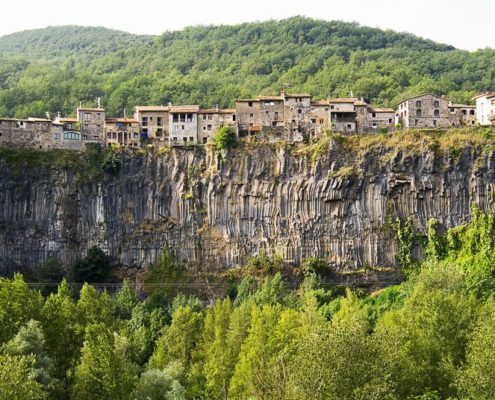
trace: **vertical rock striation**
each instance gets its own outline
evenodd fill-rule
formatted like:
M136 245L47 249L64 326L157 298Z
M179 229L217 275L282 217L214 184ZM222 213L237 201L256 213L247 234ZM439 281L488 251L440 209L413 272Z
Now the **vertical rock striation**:
M477 201L483 209L487 206L487 193L494 180L495 153L465 146L460 158L455 159L447 152L440 154L426 148L408 152L377 146L366 151L346 152L333 142L320 157L305 155L289 145L245 145L218 156L208 149L172 149L166 154L120 153L121 167L117 176L107 176L102 180L82 183L71 170L47 168L37 170L13 168L4 161L0 171L0 265L3 273L34 266L52 255L69 263L84 255L89 247L96 245L112 256L119 265L139 268L154 261L162 249L167 248L180 259L199 263L231 266L244 263L247 256L263 253L280 255L285 261L297 264L309 256L324 257L340 269L357 269L364 265L377 266L394 266L395 243L384 226L386 216L413 217L416 229L424 232L428 218L437 218L443 230L470 221L470 204Z

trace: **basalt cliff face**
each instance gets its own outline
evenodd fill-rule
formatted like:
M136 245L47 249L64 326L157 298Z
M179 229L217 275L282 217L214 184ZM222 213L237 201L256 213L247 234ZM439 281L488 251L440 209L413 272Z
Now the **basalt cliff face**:
M121 164L119 173L83 183L71 169L43 168L13 168L4 159L0 169L0 264L3 274L33 266L53 255L68 263L81 256L94 244L113 257L115 264L138 269L153 262L163 249L168 249L179 259L207 265L241 265L248 256L265 252L269 255L278 254L287 262L297 264L309 256L323 257L339 269L351 270L366 266L394 266L397 247L390 233L384 226L386 216L413 217L416 229L424 232L428 218L437 218L443 229L469 222L471 202L476 202L484 209L487 204L487 193L495 178L495 154L475 147L465 146L457 153L434 150L427 146L407 150L378 145L359 151L350 151L331 138L326 149L311 152L288 145L245 144L218 155L211 149L175 149L159 154L148 152L118 154Z

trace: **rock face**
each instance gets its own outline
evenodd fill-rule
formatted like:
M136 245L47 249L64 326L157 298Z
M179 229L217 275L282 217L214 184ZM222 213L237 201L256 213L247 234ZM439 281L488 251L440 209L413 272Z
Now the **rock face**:
M494 180L495 154L466 146L455 160L448 151L438 154L426 148L407 152L379 146L365 151L346 152L334 141L322 155L306 154L288 145L245 145L217 156L211 149L172 149L165 154L120 153L121 167L117 175L82 184L73 171L53 168L13 170L4 160L0 172L0 266L3 273L34 266L52 255L68 263L84 255L89 247L97 245L114 258L117 264L130 267L141 267L153 262L165 247L180 259L199 263L230 266L242 264L248 256L263 253L280 255L285 261L297 264L309 256L324 257L339 269L356 269L364 266L394 266L395 242L384 226L386 216L413 217L415 228L424 232L428 218L437 218L443 230L470 221L470 204L475 201L484 209L487 204L487 193Z

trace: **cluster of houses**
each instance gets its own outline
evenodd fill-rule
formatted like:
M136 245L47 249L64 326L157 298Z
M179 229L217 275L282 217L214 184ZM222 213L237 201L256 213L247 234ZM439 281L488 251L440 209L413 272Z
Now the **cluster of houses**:
M294 142L307 141L317 137L327 130L344 133L367 133L388 132L400 127L411 129L437 127L441 128L480 125L490 125L495 122L495 93L485 92L474 97L477 105L461 105L450 102L443 96L425 94L409 98L399 104L397 110L386 108L376 108L360 99L352 98L332 98L314 101L309 94L289 94L282 92L280 96L265 96L261 93L256 98L236 100L236 109L201 109L198 105L136 106L133 118L115 118L106 118L104 109L99 105L95 108L78 106L76 118L63 118L59 112L55 120L44 118L32 118L22 119L0 118L0 146L13 148L85 150L87 144L94 143L104 146L118 145L128 147L137 147L144 143L157 146L174 145L206 144L222 126L230 126L239 137L255 136L262 140L273 142L284 140Z

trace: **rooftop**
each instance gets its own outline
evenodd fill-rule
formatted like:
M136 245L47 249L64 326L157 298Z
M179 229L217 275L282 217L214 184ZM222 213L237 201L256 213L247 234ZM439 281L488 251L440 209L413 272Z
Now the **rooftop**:
M138 111L169 111L170 107L161 105L162 106L137 106L134 108Z
M105 121L107 123L138 123L139 121L129 118L106 118Z
M198 112L200 111L200 107L197 105L184 105L182 106L171 106L169 112L172 113L193 113Z
M224 114L235 114L237 110L233 109L203 109L198 112L201 114L217 114L215 113Z
M371 107L371 111L374 112L381 113L379 112L387 113L391 113L395 112L395 110L390 108L377 108Z
M84 111L94 111L105 112L105 109L103 108L99 108L83 107L78 107L77 110Z
M60 118L60 120L59 118L60 122L77 122L79 121L75 118Z

